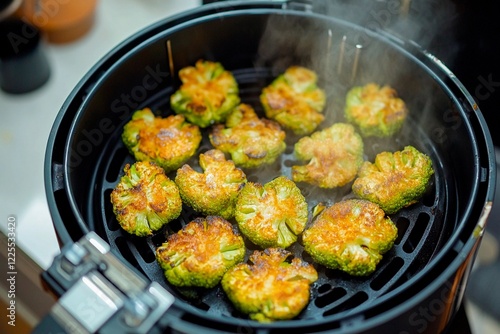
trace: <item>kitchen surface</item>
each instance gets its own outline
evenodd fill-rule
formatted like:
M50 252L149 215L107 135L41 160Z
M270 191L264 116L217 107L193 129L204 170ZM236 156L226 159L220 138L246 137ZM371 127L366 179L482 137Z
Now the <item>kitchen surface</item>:
M1 333L25 333L40 320L41 313L47 312L54 299L49 295L44 293L40 286L39 273L49 267L53 258L60 250L45 197L44 178L44 163L46 146L50 131L59 109L77 83L98 60L122 41L141 29L159 20L199 6L203 2L196 0L100 0L97 4L95 18L88 32L75 40L63 43L57 43L43 40L43 50L47 57L50 69L50 76L47 82L34 91L21 94L11 94L0 90L0 156L2 162L0 168L0 230L4 235L15 234L16 252L16 264L18 273L18 289L24 286L31 291L19 291L17 302L19 306L18 310L24 310L24 315L19 311L19 326L13 328L6 325L6 318L3 312L0 327ZM466 301L465 306L472 333L479 334L500 333L500 327L493 317L472 299ZM488 265L498 260L498 242L495 236L487 233L478 257L477 265ZM0 301L7 302L5 287L0 285ZM3 237L1 254L6 251L6 242ZM44 296L34 297L35 292Z

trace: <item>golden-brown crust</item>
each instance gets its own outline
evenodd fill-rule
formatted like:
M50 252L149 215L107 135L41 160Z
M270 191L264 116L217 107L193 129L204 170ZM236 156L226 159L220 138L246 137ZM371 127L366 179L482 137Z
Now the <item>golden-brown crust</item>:
M200 167L204 170L202 173L197 172L190 166L186 164L177 170L175 181L179 188L181 196L185 204L191 207L196 211L208 215L218 215L228 219L234 217L234 207L236 198L239 192L246 182L246 175L241 169L237 168L231 160L226 160L223 152L217 149L213 149L199 155Z
M139 217L148 217L149 214L156 214L162 217L165 223L177 217L180 213L182 205L177 186L165 174L163 169L152 162L136 162L133 168L136 170L135 175L131 175L131 165L127 164L124 169L125 174L122 179L116 186L111 193L110 197L114 212L119 223L127 232L140 235L144 233L147 226L138 226L138 223L143 222ZM150 226L151 229L156 230L158 226ZM152 234L149 230L147 234Z
M201 134L198 127L194 125L185 122L184 116L180 115L172 115L165 118L156 117L154 123L150 124L144 124L138 135L139 151L154 159L158 158L168 160L172 160L185 155L189 151L189 155L193 155L198 147L201 140ZM138 120L139 122L144 121Z
M183 83L179 89L192 98L188 106L191 111L196 114L203 114L209 105L215 108L220 108L223 104L226 98L228 92L234 85L234 79L232 75L228 70L221 73L215 78L208 78L203 75L206 73L215 71L207 69L210 67L214 68L217 63L210 62L208 61L198 60L194 66L189 66L184 68L179 71L179 77Z
M365 200L351 199L339 202L322 211L311 227L304 231L302 240L305 249L317 263L332 269L338 269L356 276L366 276L372 273L382 258L382 254L386 253L392 247L397 236L397 228L391 220L377 204Z
M316 249L334 249L338 248L338 252L347 244L351 243L355 244L364 243L360 238L369 236L369 244L378 244L382 239L384 243L388 236L394 235L395 227L393 224L383 223L387 219L383 210L377 205L365 200L356 200L352 200L339 202L324 210L318 217L311 228L305 231L304 237L309 244L313 244Z
M280 176L263 185L259 183L248 182L240 193L237 200L235 217L241 232L250 240L255 244L263 248L270 247L278 247L287 248L297 240L297 236L303 231L307 223L308 217L308 208L306 200L295 183L284 176Z
M243 244L242 238L237 231L229 222L222 218L217 216L209 216L205 218L197 218L186 225L178 232L167 237L167 244L157 249L157 256L165 263L175 266L169 254L173 252L176 254L183 254L185 260L182 264L188 271L193 272L201 271L205 270L210 271L217 271L225 268L225 264L222 252L219 246L222 244Z
M241 310L257 320L265 321L294 318L307 304L310 296L309 285L318 279L317 273L313 266L295 257L289 264L283 264L292 253L280 248L270 248L263 251L254 251L250 257L252 264L242 263L230 269L224 278L223 286L233 301Z
M324 119L324 115L321 113L324 107L326 99L325 92L316 86L317 77L314 72L306 68L298 66L291 66L280 76L269 85L263 89L260 98L264 108L266 116L277 121L284 127L291 130L295 133L300 135L311 133Z
M356 132L352 125L344 123L337 123L328 128L314 133L311 136L303 137L295 144L295 154L301 160L309 160L308 165L300 165L292 166L292 177L295 182L306 182L324 188L333 188L343 186L354 180L363 161L363 142L360 136Z
M244 167L253 167L272 162L283 152L286 147L285 140L286 134L277 122L264 118L259 118L251 106L247 104L240 104L233 113L239 113L237 122L234 120L235 116L230 114L226 127L220 124L213 127L210 136L210 140L213 146L222 151L231 154L233 161L238 165Z
M387 124L393 123L400 120L404 120L407 114L406 106L404 101L398 97L396 90L391 87L386 85L381 87L378 84L370 83L363 87L361 98L362 103L356 106L351 106L351 114L356 119L361 119L364 124L375 126L381 121Z
M403 208L415 203L423 194L426 190L431 177L434 173L431 158L422 153L412 146L406 146L402 151L390 152L385 151L377 154L373 163L366 161L363 163L359 171L358 178L353 182L352 190L358 197L366 199L376 203L382 207L386 213L392 214Z
M374 83L370 83L363 86L358 86L353 88L347 93L346 100L345 115L347 120L357 126L361 134L365 137L373 136L380 137L387 137L392 135L398 131L403 125L408 113L408 110L404 101L398 97L396 90L387 85L381 87Z

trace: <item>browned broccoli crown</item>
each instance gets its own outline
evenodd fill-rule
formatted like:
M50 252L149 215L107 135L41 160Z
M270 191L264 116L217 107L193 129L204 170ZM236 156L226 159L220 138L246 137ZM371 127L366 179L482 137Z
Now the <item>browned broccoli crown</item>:
M283 74L279 76L268 86L263 89L260 99L265 111L267 117L275 120L286 129L288 129L298 135L311 134L324 119L322 112L325 106L326 98L324 91L317 86L317 77L316 73L309 69L298 66L290 66Z
M360 169L358 178L354 182L352 188L353 192L360 198L366 199L378 204L388 214L395 213L401 209L417 202L427 189L431 178L434 173L432 165L432 159L412 146L406 146L402 151L392 152L383 152L378 154L375 159L374 163L365 161Z
M228 270L224 276L221 283L224 291L237 309L244 314L248 314L251 319L263 322L292 319L298 315L308 304L310 297L310 285L318 279L318 275L313 266L297 258L287 261L293 254L281 248L270 248L263 251L254 251L250 258L250 264L242 263Z
M359 168L363 162L363 141L352 125L344 123L337 123L328 128L314 133L310 136L301 138L295 145L294 149L294 153L298 160L308 161L307 165L298 165L292 166L292 177L295 182L306 182L324 188L333 188L345 185L353 180L356 176Z
M144 236L150 235L172 220L177 218L180 214L182 209L182 203L178 189L174 182L168 178L162 168L153 163L147 162L137 162L131 166L127 164L124 169L125 174L110 195L111 201L116 218L122 228L129 233Z
M189 66L184 68L179 71L179 77L182 82L181 87L171 97L171 106L176 113L185 115L186 119L192 123L204 128L217 123L224 122L227 116L236 105L240 102L238 85L231 72L227 71L220 63L203 60L198 60L194 66Z
M204 170L201 174L187 164L178 169L175 181L178 186L182 200L196 211L206 215L217 215L227 219L234 217L235 202L239 192L247 181L245 173L241 169L237 168L231 160L226 160L223 152L219 150L213 149L201 154L199 158L201 168Z
M346 99L345 115L347 120L357 126L362 136L366 137L370 136L385 137L391 136L401 128L406 118L408 111L405 102L399 97L394 89L387 85L382 87L373 83L352 88L348 93Z
M178 168L194 155L202 139L201 133L198 127L185 121L184 116L180 115L172 115L165 118L155 117L150 109L146 108L134 113L131 120L124 127L122 138L127 147L137 160L142 161L153 161L163 168L168 172L172 171Z
M214 126L212 131L209 136L212 145L223 152L230 154L232 159L236 165L243 167L250 168L272 163L279 157L286 147L285 139L286 135L277 122L263 118L259 118L252 107L246 104L240 104L229 116L224 127L222 124Z
M221 217L215 216L209 216L205 218L197 218L186 225L178 232L169 236L166 242L156 249L156 257L159 264L164 271L165 276L172 285L180 287L194 287L211 288L217 285L226 271L233 266L243 261L245 254L245 246L242 238L232 224Z
M243 188L238 196L236 204L235 218L241 231L249 240L263 248L272 247L279 247L286 248L295 242L298 236L304 229L308 219L308 206L306 200L294 182L283 176L279 176L273 180L263 185L258 183L248 182Z
M390 219L378 205L365 200L352 199L336 203L322 211L311 227L305 230L303 234L303 242L305 250L309 253L316 262L332 269L338 269L357 276L366 276L373 272L384 254L392 247L397 236L397 228Z

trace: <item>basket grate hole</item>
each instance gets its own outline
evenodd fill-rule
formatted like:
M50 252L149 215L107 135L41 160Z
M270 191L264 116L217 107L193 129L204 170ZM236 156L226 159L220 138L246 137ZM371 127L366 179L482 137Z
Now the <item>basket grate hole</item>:
M396 222L398 233L396 240L394 242L395 245L399 245L403 237L406 233L410 224L410 222L407 218L403 217L399 217Z
M305 250L301 252L301 256L303 260L304 261L308 263L314 263L314 260L309 253L308 254Z
M344 311L352 309L362 304L366 301L368 300L368 296L366 292L362 291L360 291L355 294L339 305L325 312L324 315L325 317L331 315Z
M107 171L105 178L108 182L114 182L118 180L123 170L123 163L126 159L129 154L128 150L123 146L121 146L115 150L112 155L110 159L110 165Z
M167 235L165 235L169 232L166 232L163 228L161 231L156 233L151 237L151 241L153 246L155 249L162 245L166 240L167 239Z
M142 259L147 263L151 263L155 261L156 261L156 257L148 242L148 239L144 238L139 239L134 241L134 245L136 246L137 251Z
M317 290L319 294L322 294L332 290L332 286L329 284L322 284Z
M434 182L431 181L428 187L429 189L424 195L421 200L422 204L428 207L431 207L435 205L435 203L438 199L438 197L436 195L436 185L435 187Z
M104 205L104 213L106 222L109 230L114 231L120 230L120 226L114 214L112 205L111 204L109 205ZM104 200L109 200L111 195L112 189L106 189L104 193Z
M399 257L394 257L391 261L372 281L370 285L373 290L377 291L384 287L388 283L395 277L404 264L404 260Z
M314 303L318 308L322 308L328 305L330 305L340 299L344 297L347 293L345 289L340 287L338 287L333 289L329 292L316 298L314 302ZM331 287L330 285L327 286Z
M173 220L166 225L168 234L172 234L177 232L183 228L183 227L191 222L197 218L201 216L199 214L190 208L185 205L184 205L180 215L177 219Z
M421 241L425 231L426 231L430 218L427 213L420 213L414 224L412 229L408 238L403 246L403 250L407 253L412 253L417 247L417 246Z
M139 268L139 265L129 246L126 238L122 237L118 237L115 239L115 243L120 253L128 262L134 266L134 267Z

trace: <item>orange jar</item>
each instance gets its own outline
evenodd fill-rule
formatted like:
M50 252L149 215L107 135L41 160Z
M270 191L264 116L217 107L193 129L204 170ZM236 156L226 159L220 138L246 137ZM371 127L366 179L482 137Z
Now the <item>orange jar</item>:
M79 38L86 34L91 28L94 22L96 9L98 0L24 0L19 13L20 17L29 22L40 29L46 36L49 42L58 43L63 43L70 42Z

